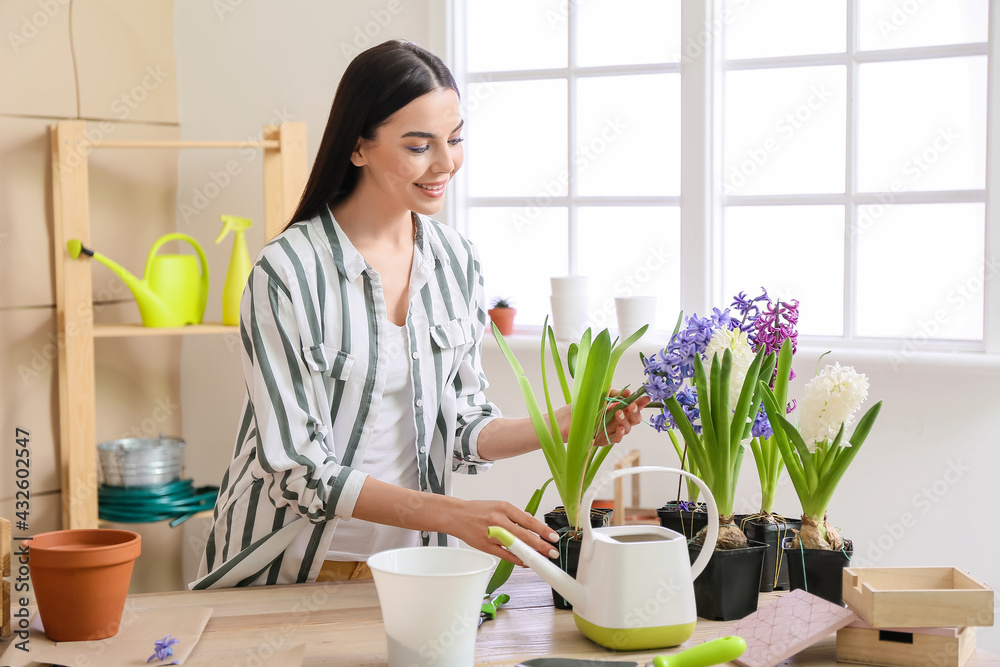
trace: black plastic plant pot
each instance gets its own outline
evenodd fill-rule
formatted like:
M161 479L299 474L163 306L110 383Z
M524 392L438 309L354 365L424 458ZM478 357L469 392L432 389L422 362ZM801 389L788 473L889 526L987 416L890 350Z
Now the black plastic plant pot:
M544 522L551 528L556 531L562 528L569 528L568 518L564 506L558 506L544 515ZM601 508L595 507L591 509L590 523L593 528L605 527L609 525L614 512L613 508Z
M708 517L706 504L698 503L696 508L693 512L679 509L677 502L670 502L657 509L657 513L661 527L667 528L685 536L688 540L692 539L701 529L707 526Z
M801 519L793 519L786 517L774 517L780 522L775 524L766 523L758 519L747 517L753 515L736 515L735 522L743 531L748 539L767 544L767 550L764 559L759 592L769 592L775 590L789 590L789 584L788 565L781 547L781 542L785 537L794 537L794 531L801 529Z
M726 621L741 619L755 612L758 604L760 576L767 544L751 541L749 548L729 550L715 550L704 571L693 581L698 616L707 620ZM692 564L701 552L701 545L688 544L689 554Z
M560 506L545 514L544 518L545 524L560 534L560 539L556 547L560 557L549 559L555 564L572 577L576 577L582 540L582 535L575 533L568 524L565 509ZM597 528L609 526L613 513L613 508L592 508L590 516L591 528ZM556 590L552 589L554 608L559 609L572 609L572 605Z
M853 543L849 540L845 540L845 546L843 550L804 549L791 547L792 538L787 538L782 541L784 556L788 563L791 590L800 589L841 606L844 606L842 593L843 589L843 568L849 564L853 554Z

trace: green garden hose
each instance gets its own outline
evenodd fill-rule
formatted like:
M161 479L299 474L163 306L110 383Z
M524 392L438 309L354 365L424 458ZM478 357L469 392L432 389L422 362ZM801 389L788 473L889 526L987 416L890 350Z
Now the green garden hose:
M100 486L98 494L99 510L99 518L103 520L127 523L145 523L171 519L170 527L174 527L196 514L213 508L220 488L214 486L194 487L192 479L184 479L158 486L122 487Z

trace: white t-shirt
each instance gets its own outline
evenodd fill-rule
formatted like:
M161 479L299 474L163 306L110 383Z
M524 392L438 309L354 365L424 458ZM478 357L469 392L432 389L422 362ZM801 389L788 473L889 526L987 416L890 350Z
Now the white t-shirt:
M388 348L385 355L388 371L380 412L377 418L372 438L363 461L352 466L379 480L405 488L419 490L413 389L410 373L410 359L406 328L388 322ZM370 555L384 550L421 545L419 531L372 523L355 518L350 520L339 519L326 559L338 561L365 561Z

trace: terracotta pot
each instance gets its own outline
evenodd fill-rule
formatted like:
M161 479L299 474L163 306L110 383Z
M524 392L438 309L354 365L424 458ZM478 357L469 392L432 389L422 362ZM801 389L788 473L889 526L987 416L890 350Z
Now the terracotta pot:
M514 317L517 311L513 308L493 308L488 311L491 320L497 327L502 335L508 335L512 334Z
M124 530L96 529L78 529L48 532L37 535L27 542L29 572L41 620L47 637L54 641L80 641L101 639L113 636L118 632L135 559L139 556L141 537L136 533Z

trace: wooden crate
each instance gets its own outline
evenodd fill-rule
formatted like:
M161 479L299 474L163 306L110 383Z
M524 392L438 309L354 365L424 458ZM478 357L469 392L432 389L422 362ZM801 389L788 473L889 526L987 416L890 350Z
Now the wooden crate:
M993 591L961 570L950 567L896 567L892 568L845 568L843 572L843 598L845 603L873 628L985 627L993 625Z
M862 622L857 622L839 630L837 634L837 661L891 667L962 667L975 651L976 641L975 628L903 628L881 629L871 628Z

